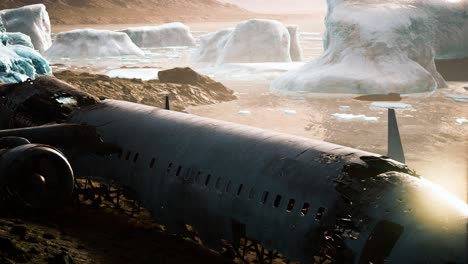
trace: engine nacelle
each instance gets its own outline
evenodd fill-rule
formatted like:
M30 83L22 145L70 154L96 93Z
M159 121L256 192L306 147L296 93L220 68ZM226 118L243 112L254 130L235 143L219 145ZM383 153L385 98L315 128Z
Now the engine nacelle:
M58 150L50 146L38 144L32 144L24 138L2 138L0 141L0 187L4 193L6 195L29 206L42 208L59 206L71 198L74 188L74 176L72 168L65 156Z

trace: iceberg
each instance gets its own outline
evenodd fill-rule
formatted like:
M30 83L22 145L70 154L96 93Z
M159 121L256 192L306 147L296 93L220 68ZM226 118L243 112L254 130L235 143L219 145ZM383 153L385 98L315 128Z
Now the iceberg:
M296 70L290 71L272 83L271 90L276 93L303 92L352 93L373 94L396 93L403 94L433 91L438 88L446 87L446 83L435 67L434 59L450 59L468 57L468 1L464 0L455 1L437 0L376 0L372 1L352 0L328 0L329 7L326 22L326 32L324 36L324 44L325 52L317 59Z
M127 34L136 45L141 48L155 48L164 47L187 46L195 46L195 40L190 31L189 27L181 23L171 23L157 26L134 27L118 31Z
M51 74L51 69L47 61L36 51L29 47L21 45L10 45L8 36L5 32L1 18L0 20L0 83L8 83L25 81L29 78L33 79L42 74Z
M394 102L374 102L370 104L370 108L373 109L379 108L394 109L412 109L412 105L404 103Z
M42 4L35 4L33 5L25 6L20 8L1 10L0 13L0 18L3 20L4 26L7 32L20 32L30 37L33 45L41 54L50 47L52 43L51 36L51 28L49 16L45 6Z
M246 21L242 22L233 29L227 29L217 32L201 36L201 45L194 53L191 60L196 63L203 63L211 65L217 65L229 63L252 63L275 62L290 62L293 60L300 60L300 50L299 41L297 35L297 27L291 26L289 29L280 22L272 20L256 19Z
M29 78L33 79L42 74L51 74L51 70L47 62L39 53L32 49L21 45L6 45L0 44L0 81L6 83L19 82L27 80Z
M348 114L336 113L332 115L333 118L340 121L359 121L374 122L378 122L379 118L380 117L371 117L361 114L360 115Z
M28 47L32 49L34 49L34 46L32 42L30 37L22 33L17 32L11 33L12 32L7 32L6 35L8 38L8 43L11 45L20 45Z
M124 33L106 30L84 29L78 29L57 34L56 39L51 47L45 52L45 56L50 59L70 57L68 58L82 58L105 57L116 57L133 55L138 56L144 56L144 52L133 43L128 35Z
M303 61L302 60L302 50L300 44L299 35L297 31L298 31L298 26L296 25L290 25L286 27L288 31L290 36L290 52L291 60L295 62Z

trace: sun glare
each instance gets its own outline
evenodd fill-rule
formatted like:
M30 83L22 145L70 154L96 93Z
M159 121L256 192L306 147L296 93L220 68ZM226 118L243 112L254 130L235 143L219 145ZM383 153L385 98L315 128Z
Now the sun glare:
M430 189L435 192L433 194L440 197L442 199L446 200L448 203L461 212L462 212L465 217L468 217L468 204L457 197L442 187L426 179L422 178L421 181L430 188Z

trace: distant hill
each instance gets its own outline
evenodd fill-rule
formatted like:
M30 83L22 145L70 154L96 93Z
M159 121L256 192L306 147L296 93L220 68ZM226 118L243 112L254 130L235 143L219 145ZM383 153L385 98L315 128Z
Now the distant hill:
M228 3L223 3L216 0L41 0L0 0L0 9L14 8L32 4L42 3L46 5L52 24L130 24L157 23L175 21L187 22L219 20L228 20L240 18L246 18L253 15L249 11Z

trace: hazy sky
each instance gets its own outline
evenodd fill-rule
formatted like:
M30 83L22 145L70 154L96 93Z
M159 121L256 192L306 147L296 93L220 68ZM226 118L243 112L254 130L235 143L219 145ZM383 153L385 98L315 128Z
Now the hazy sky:
M314 13L318 11L326 12L326 0L219 0L225 2L236 4L244 8L252 10L252 11L268 13Z

